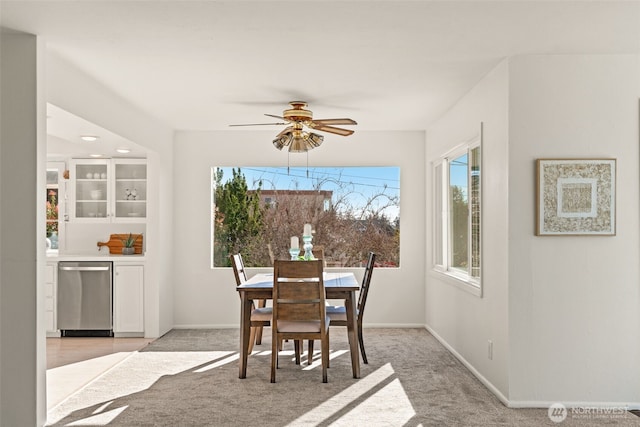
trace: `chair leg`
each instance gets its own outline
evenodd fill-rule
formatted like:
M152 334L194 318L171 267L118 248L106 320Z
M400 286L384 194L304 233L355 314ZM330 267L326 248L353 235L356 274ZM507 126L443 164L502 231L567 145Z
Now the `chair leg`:
M360 349L362 355L363 361L365 364L369 364L368 363L364 346L362 329L362 325L358 323L358 337Z
M294 340L294 345L295 361L296 365L300 365L301 355L300 357L301 349L301 340Z
M276 370L278 359L278 349L279 341L275 333L273 333L272 339L272 343L271 366L271 377L270 382L275 384L276 380Z
M257 345L261 345L263 332L263 327L261 326L257 327L256 328L256 333L255 344Z
M311 365L313 361L314 344L314 340L309 340L308 343L308 365Z
M254 346L255 340L256 331L257 327L251 327L250 330L249 345L248 352L249 356L252 352Z
M321 342L322 352L321 350L322 364L322 370L323 384L328 382L327 374L327 370L329 363L329 337L327 331L327 335L326 339Z
M261 345L263 332L263 328L264 327L261 326L257 327L255 343L257 345ZM259 300L258 303L258 307L263 308L266 306L266 300Z

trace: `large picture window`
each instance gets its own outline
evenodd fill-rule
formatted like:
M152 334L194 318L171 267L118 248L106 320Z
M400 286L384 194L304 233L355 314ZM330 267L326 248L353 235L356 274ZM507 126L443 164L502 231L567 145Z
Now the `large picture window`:
M434 164L434 259L435 269L446 273L475 287L480 287L481 269L481 153L480 136L447 154Z
M230 267L229 254L241 253L246 267L270 267L275 259L290 259L289 248L292 235L301 238L305 224L312 224L314 249L322 248L326 267L360 267L365 266L369 251L377 252L377 267L400 267L399 241L400 237L400 167L320 167L312 168L252 167L212 167L212 267Z

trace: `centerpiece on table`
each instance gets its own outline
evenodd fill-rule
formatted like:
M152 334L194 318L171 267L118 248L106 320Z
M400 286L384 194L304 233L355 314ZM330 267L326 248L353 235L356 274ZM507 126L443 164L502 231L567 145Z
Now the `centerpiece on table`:
M304 226L302 239L304 243L303 247L304 249L304 255L300 255L299 239L298 236L292 236L290 246L289 252L292 260L314 260L315 258L312 252L313 246L311 242L312 240L312 228L311 224L305 224Z

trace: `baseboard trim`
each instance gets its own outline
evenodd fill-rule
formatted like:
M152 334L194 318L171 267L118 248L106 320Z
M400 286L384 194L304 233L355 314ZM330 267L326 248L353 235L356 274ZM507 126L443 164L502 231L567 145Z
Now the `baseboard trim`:
M636 410L640 409L640 403L616 402L582 402L574 401L570 402L546 401L510 401L509 408L519 409L542 408L548 408L552 405L560 403L569 409L574 408L590 409L591 408L623 408L626 410Z
M173 329L239 329L238 324L178 324L174 324Z
M481 374L460 354L431 328L427 325L424 325L425 329L430 333L453 355L486 387L507 407L515 409L525 409L548 408L554 404L561 403L568 408L624 408L627 410L636 410L640 409L640 402L580 402L536 401L526 401L510 400L505 396L488 380Z
M496 387L478 371L461 355L450 345L431 328L427 325L424 325L425 329L449 351L453 355L486 387L507 407L511 407L508 399L504 396L500 390Z
M411 323L401 324L377 323L366 323L362 325L364 329L372 328L387 329L391 329L395 328L402 329L420 329L424 328L424 324L415 324ZM228 329L239 328L238 324L178 324L173 326L174 329Z
M420 324L406 323L400 324L378 323L363 323L363 329L371 329L375 328L384 329L391 329L395 328L402 329L420 329L424 328L424 324Z
M114 337L117 338L144 338L145 336L143 332L114 332Z

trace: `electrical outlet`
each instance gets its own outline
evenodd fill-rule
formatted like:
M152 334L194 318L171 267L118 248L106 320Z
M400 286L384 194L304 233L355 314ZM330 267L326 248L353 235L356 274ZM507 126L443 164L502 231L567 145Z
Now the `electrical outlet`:
M488 340L488 359L491 360L493 359L493 344L492 340Z

